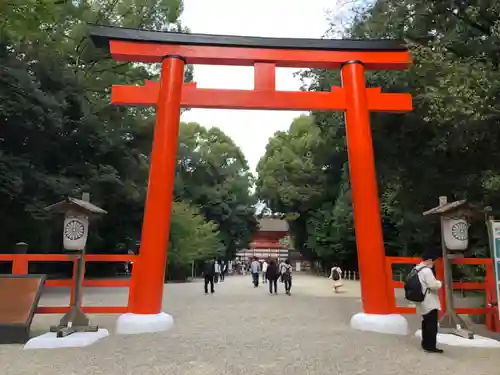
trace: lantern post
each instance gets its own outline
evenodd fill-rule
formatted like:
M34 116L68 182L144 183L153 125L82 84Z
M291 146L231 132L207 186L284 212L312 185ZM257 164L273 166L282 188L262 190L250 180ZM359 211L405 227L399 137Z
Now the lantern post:
M462 337L470 339L474 339L474 334L463 319L459 317L455 310L453 294L452 259L463 257L468 248L469 243L468 239L469 219L478 214L485 211L465 200L461 200L448 203L447 196L439 196L439 206L424 212L424 216L439 215L441 230L442 264L437 265L436 274L442 274L444 285L444 289L440 296L442 307L442 315L439 324L440 332L445 333L450 333Z
M83 281L85 272L85 251L88 235L90 217L106 214L106 211L90 202L90 194L82 193L82 199L78 199L69 197L62 201L53 205L46 207L45 210L52 213L64 214L63 241L63 246L65 250L74 260L74 290L71 296L71 303L70 311L62 317L59 324L50 328L50 331L56 333L57 338L62 338L77 332L98 332L98 326L91 326L88 318L81 308L82 298Z
M73 261L73 281L70 300L70 310L62 316L58 325L50 327L50 332L30 339L23 349L42 349L72 347L81 347L89 345L109 335L108 329L100 329L95 325L91 325L89 319L82 309L83 286L85 270L85 253L89 230L89 223L91 219L108 212L90 202L90 193L83 193L81 199L67 197L61 201L45 208L46 212L64 215L64 220L62 236L64 252L68 255L68 259Z

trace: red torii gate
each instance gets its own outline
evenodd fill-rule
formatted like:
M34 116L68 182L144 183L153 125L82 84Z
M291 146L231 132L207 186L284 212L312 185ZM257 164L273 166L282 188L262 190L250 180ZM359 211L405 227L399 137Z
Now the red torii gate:
M393 312L392 289L387 284L385 255L369 116L372 111L412 111L412 95L403 93L382 93L380 88L366 88L365 70L394 70L407 68L412 61L404 42L391 40L335 40L289 39L173 33L100 26L91 26L91 36L95 44L108 49L115 60L148 63L162 63L160 82L147 81L144 86L114 85L112 89L112 103L117 105L156 106L157 112L139 259L134 270L133 283L129 299L130 313L146 316L161 313L165 269L181 107L192 108L335 111L345 111L348 155L356 237L364 314L374 318L388 316ZM184 83L184 64L254 66L254 90L198 89L195 83ZM277 91L275 85L275 72L277 67L341 69L342 87L332 87L331 92L299 92Z

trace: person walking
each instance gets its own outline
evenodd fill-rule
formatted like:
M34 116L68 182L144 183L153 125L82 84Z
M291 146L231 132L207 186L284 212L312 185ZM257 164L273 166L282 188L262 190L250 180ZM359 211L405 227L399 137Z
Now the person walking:
M328 278L332 280L332 289L333 289L335 293L339 293L339 288L343 286L342 279L342 270L337 266L333 266L331 269L330 277Z
M282 271L285 265L285 260L283 260L279 263L278 267L279 277L279 281L282 283L284 283L283 275Z
M215 260L209 260L204 263L203 271L204 283L204 288L205 294L208 294L208 286L210 283L210 291L212 295L215 291L214 287L215 265Z
M274 294L277 294L277 288L278 280L280 275L279 268L276 262L272 259L271 259L268 265L266 275L267 279L269 282L269 293L273 295L273 288L274 290Z
M127 276L130 276L132 272L132 268L134 263L133 261L130 261L125 263L125 274L126 272ZM135 255L135 254L134 250L130 249L127 251L127 255Z
M424 253L422 257L422 262L415 267L409 275L405 284L405 292L407 295L411 294L411 287L420 288L421 298L410 298L421 300L421 302L412 301L416 304L417 313L421 316L421 324L422 338L421 345L423 350L429 353L443 353L443 350L437 348L438 321L440 308L441 309L438 291L442 286L442 282L436 279L432 270L435 262L440 256L440 251L432 249Z
M266 275L268 267L268 263L265 259L264 262L262 264L262 279L263 283L267 283L267 279L268 280Z
M246 277L247 267L246 263L242 263L241 266L241 273L244 277L245 275Z
M227 271L227 264L223 261L221 261L221 264L220 281L223 282L225 278L225 275Z
M284 283L285 289L285 293L290 296L291 295L292 279L292 267L288 258L282 265L280 271L283 283Z
M220 263L216 260L215 259L214 265L215 273L214 277L214 281L215 283L219 283L219 280L221 272L221 267Z
M254 259L251 263L250 268L252 276L254 287L258 287L259 285L259 278L260 268L260 264L257 257L254 257Z

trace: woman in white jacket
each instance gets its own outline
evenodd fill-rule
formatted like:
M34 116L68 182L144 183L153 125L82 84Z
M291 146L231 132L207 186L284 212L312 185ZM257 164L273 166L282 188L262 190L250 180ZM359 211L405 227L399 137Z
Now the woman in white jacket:
M342 271L339 266L334 266L331 268L331 272L329 277L332 281L332 289L336 292L334 293L339 293L339 288L343 286L342 279Z

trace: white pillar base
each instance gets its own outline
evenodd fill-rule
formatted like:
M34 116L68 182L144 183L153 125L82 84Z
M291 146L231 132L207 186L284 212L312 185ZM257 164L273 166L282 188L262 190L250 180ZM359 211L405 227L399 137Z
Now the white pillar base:
M110 335L107 329L100 329L96 332L77 332L58 339L55 332L49 332L33 338L28 341L24 346L24 350L37 349L50 349L65 348L86 347Z
M409 328L407 320L402 315L396 314L390 314L382 315L376 314L356 313L351 319L350 324L351 328L363 331L367 331L397 335L409 335Z
M458 336L452 334L448 334L438 333L437 338L437 343L444 345L465 347L488 348L500 348L500 342L496 340L488 338L475 334L473 339L469 339ZM415 336L420 337L421 339L422 333L420 329L416 331Z
M173 317L170 315L162 312L158 314L139 314L127 313L120 316L117 321L116 326L115 333L120 334L133 334L150 333L168 331L173 327L174 323Z

